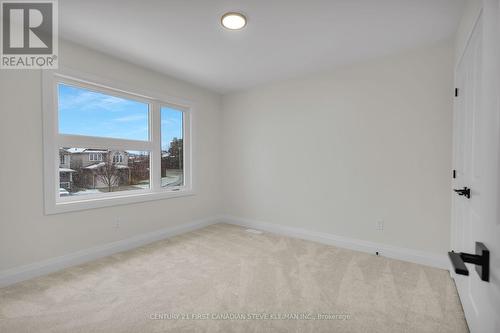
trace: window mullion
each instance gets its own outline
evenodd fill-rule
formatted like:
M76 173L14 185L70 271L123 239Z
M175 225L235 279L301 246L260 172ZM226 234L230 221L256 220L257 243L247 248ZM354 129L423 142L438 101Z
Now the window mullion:
M142 141L119 139L114 139L97 137L73 135L67 135L64 134L56 136L57 145L60 147L83 147L104 149L121 150L129 150L148 151L152 151L154 147L153 143L148 141Z
M161 122L160 105L156 101L151 104L151 116L150 123L152 148L151 157L151 172L150 174L152 186L151 185L152 190L156 192L161 190Z

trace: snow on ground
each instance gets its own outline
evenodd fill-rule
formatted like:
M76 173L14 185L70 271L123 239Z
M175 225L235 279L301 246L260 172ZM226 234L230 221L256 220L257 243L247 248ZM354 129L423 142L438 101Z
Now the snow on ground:
M77 192L74 192L70 193L70 196L76 196L85 195L94 194L98 194L103 193L100 190L96 189L83 189Z
M162 177L161 182L161 187L176 186L181 186L183 183L183 176L182 172L168 173L166 177ZM130 190L138 190L149 189L150 187L149 181L145 181L141 183L133 185L116 187L112 189L114 192L118 192ZM107 188L103 188L99 189L81 189L76 192L70 192L69 196L82 196L94 194L108 193ZM67 196L69 194L61 193L61 196Z

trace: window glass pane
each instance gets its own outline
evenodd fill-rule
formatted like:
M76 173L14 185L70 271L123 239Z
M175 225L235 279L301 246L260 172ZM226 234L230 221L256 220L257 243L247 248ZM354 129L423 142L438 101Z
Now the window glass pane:
M112 150L85 148L66 147L59 149L60 162L59 169L59 178L60 182L59 191L59 196L75 196L113 192L150 189L150 159L149 152Z
M64 134L81 135L145 141L149 140L149 104L137 101L113 96L77 87L64 84L58 84L58 102L59 124L59 133Z
M183 131L183 112L169 107L161 107L161 146L162 150L161 167L161 171L162 187L175 187L184 185L184 158Z

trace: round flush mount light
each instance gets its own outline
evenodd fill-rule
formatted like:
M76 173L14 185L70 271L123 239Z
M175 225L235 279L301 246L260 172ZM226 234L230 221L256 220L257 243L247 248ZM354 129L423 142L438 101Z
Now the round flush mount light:
M225 14L224 14L221 19L221 24L226 28L232 30L239 30L245 27L247 22L246 18L243 14L235 12L229 12Z

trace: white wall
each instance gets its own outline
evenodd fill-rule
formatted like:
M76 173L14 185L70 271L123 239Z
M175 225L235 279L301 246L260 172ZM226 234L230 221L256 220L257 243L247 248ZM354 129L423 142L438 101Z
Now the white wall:
M225 96L223 100L223 143L224 213L236 217L329 233L337 235L439 254L444 254L449 250L453 72L454 47L450 41L437 45L363 63L331 72L256 88L249 91ZM375 224L381 218L385 223L385 231L375 231Z
M1 153L0 170L0 271L5 269L35 262L118 240L124 239L140 234L213 216L219 212L220 195L218 171L220 159L220 96L189 84L175 80L64 41L60 46L60 62L64 66L108 79L127 83L145 90L149 89L170 95L194 101L197 107L193 123L195 160L194 177L197 194L193 196L56 215L45 216L43 207L42 146L41 72L32 70L0 70L0 149ZM113 228L118 218L121 224L119 229Z

